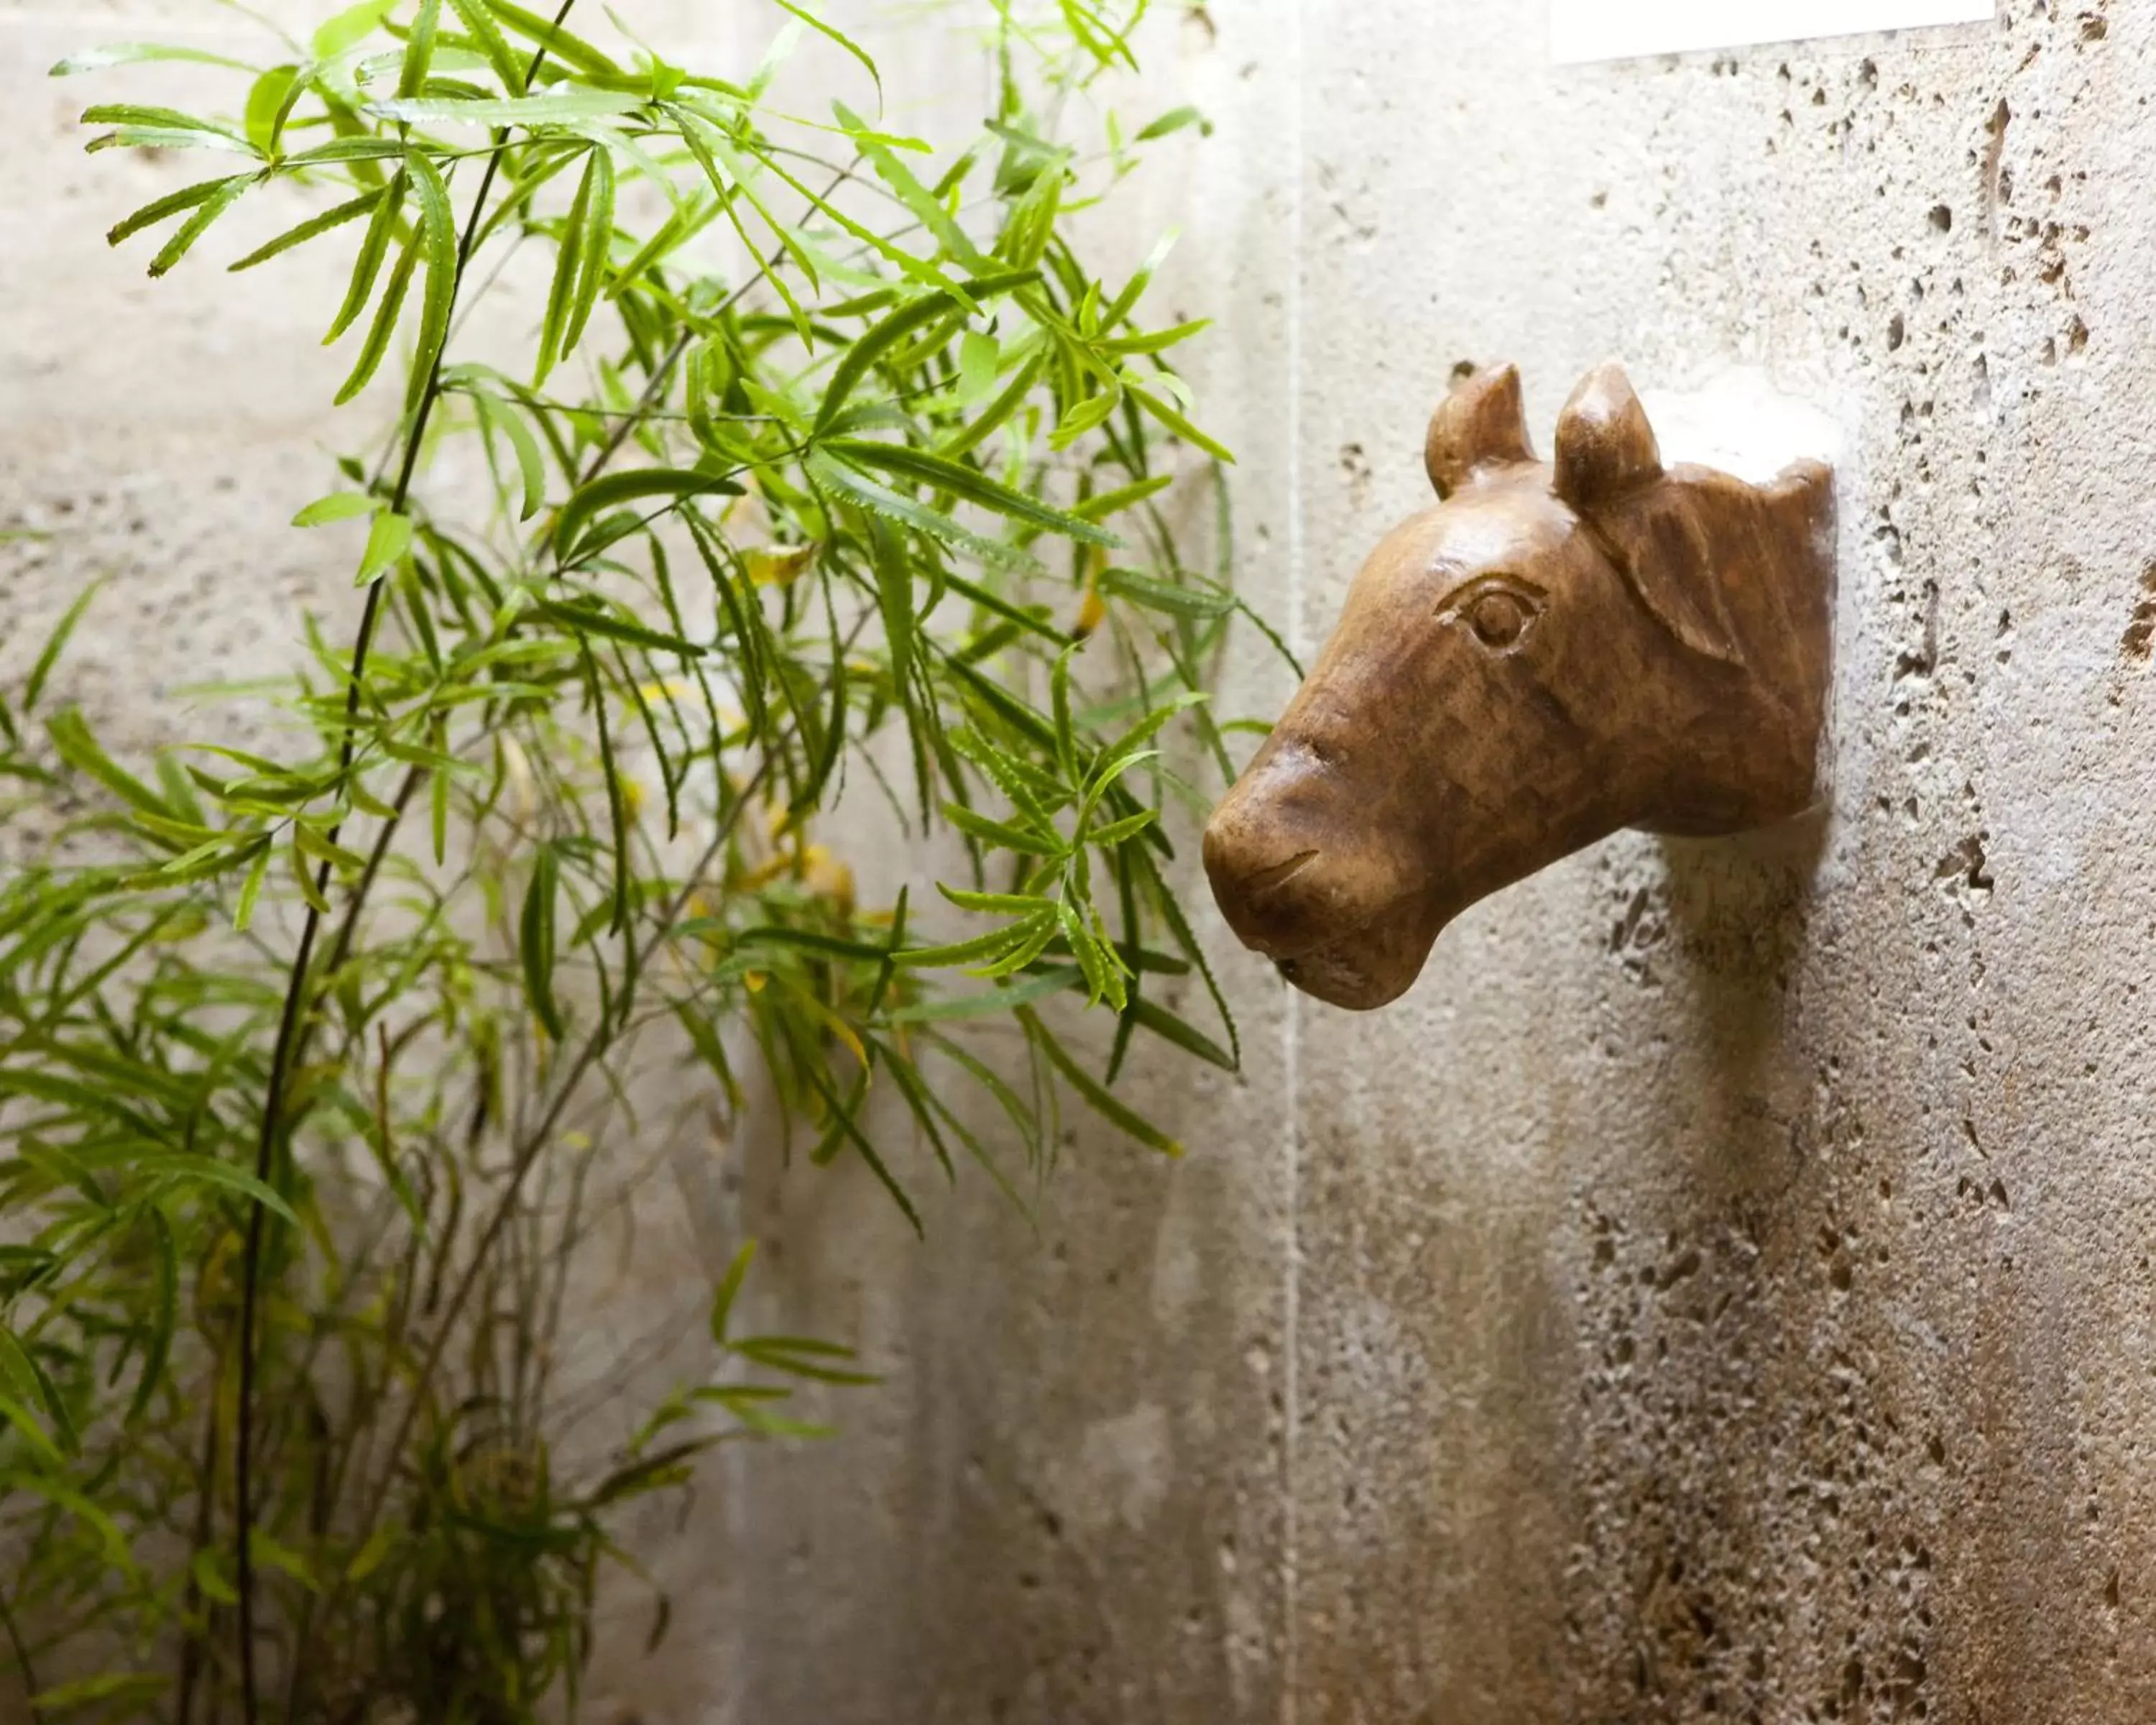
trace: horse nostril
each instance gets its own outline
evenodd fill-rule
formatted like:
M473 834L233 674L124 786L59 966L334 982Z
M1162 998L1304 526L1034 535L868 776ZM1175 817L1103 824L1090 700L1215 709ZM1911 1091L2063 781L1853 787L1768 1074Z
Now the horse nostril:
M1318 859L1321 852L1314 849L1301 851L1276 864L1252 871L1242 878L1241 886L1254 896L1261 896L1278 890Z

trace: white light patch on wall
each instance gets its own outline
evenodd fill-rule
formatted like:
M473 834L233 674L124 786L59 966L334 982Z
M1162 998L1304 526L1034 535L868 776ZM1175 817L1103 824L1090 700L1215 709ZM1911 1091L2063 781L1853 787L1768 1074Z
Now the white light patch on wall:
M1558 62L1582 62L1878 31L1994 21L1997 0L1551 0L1552 54Z

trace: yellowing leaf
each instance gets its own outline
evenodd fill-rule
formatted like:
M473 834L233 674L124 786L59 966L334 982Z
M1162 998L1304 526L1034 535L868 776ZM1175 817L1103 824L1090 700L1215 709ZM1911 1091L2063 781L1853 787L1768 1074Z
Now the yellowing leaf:
M757 585L780 586L790 584L810 566L820 547L814 542L801 547L772 546L752 549L745 553L744 559L752 582Z
M855 883L851 867L820 845L812 845L803 853L803 877L810 891L834 903L850 916L855 901Z

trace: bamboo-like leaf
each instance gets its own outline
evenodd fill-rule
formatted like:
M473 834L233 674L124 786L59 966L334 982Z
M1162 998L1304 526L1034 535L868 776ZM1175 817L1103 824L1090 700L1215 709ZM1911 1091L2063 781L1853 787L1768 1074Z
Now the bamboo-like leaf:
M816 265L792 226L780 220L762 201L753 187L754 170L729 145L717 126L690 109L678 105L671 110L682 140L698 161L746 244L749 241L733 203L737 195L747 201L777 238L783 252L814 288L820 287ZM806 321L795 306L796 322L808 340ZM762 167L773 166L767 156L759 161ZM778 287L777 276L767 278Z
M1152 828L1160 818L1158 809L1146 809L1136 814L1092 829L1086 834L1087 842L1105 848L1112 848Z
M348 52L371 34L393 8L397 0L362 0L332 16L317 28L311 41L311 53L317 60L331 59Z
M294 823L294 836L301 851L317 860L348 874L357 874L366 866L366 858L336 842L311 818L301 817Z
M536 126L605 118L629 113L643 105L645 99L633 93L582 90L570 92L497 99L475 97L398 98L369 105L368 113L377 119L409 124L470 124L496 129Z
M402 169L380 194L358 251L346 295L325 338L325 346L336 341L367 307L399 215L410 177Z
M1121 386L1082 399L1070 409L1055 430L1050 446L1060 452L1069 448L1090 432L1105 424L1122 404Z
M374 318L352 372L334 398L336 405L343 405L353 398L369 383L384 358L401 316L403 304L424 247L424 223L416 228L403 249L385 286Z
M864 49L839 30L794 0L775 0L775 3L845 50L868 71L881 100L883 92L880 72L875 61Z
M1019 1008L1015 1014L1033 1041L1089 1107L1131 1137L1170 1158L1181 1158L1183 1147L1121 1102L1080 1067L1040 1019L1031 1007Z
M131 131L182 134L195 133L252 154L259 154L243 136L215 122L171 108L121 104L92 105L80 116L81 123L87 126L110 125Z
M1076 505L1071 511L1086 520L1098 521L1148 500L1170 487L1174 482L1173 475L1162 475L1104 492Z
M155 815L169 816L171 812L150 788L122 768L100 747L79 711L71 708L54 716L47 723L48 732L56 750L70 766L92 778L131 806Z
M1021 825L995 821L953 802L942 804L943 814L964 834L978 840L1025 855L1058 856L1065 855L1067 848L1059 834L1044 825Z
M511 31L542 49L562 64L587 74L620 76L623 69L607 55L562 27L509 0L484 0L491 13Z
M1082 978L1075 967L1067 966L1029 976L1016 985L999 985L972 995L923 1002L891 1014L891 1022L900 1024L952 1022L988 1016L1007 1017L1017 1008L1066 990Z
M319 1593L321 1586L305 1558L257 1526L250 1530L250 1549L257 1568L273 1569L290 1578L310 1592Z
M1133 1019L1141 1027L1213 1065L1232 1073L1240 1070L1237 1060L1198 1029L1149 999L1141 998L1132 1002L1128 1009Z
M689 659L704 657L711 649L681 637L655 630L602 608L597 603L571 604L544 603L533 607L531 614L577 632L596 635L652 651L663 652Z
M362 492L341 491L324 495L303 506L291 519L292 526L307 529L372 515L382 507L380 501Z
M249 91L245 116L245 130L249 141L264 156L275 153L300 81L300 68L289 64L271 67L259 74Z
M1031 917L1055 910L1055 901L1038 894L1011 894L982 892L954 888L938 882L938 892L957 907L973 912Z
M1103 952L1101 945L1092 936L1075 907L1066 900L1058 906L1060 928L1066 946L1076 958L1086 983L1088 1005L1097 1004L1106 1000L1120 1013L1125 1004L1121 978Z
M370 191L298 224L228 266L233 274L249 270L282 254L375 210L387 193L385 187Z
M588 151L585 167L572 199L557 247L556 265L541 328L532 388L541 388L552 367L567 355L567 334L581 277L581 248L587 231L598 162L605 151L594 147Z
M1036 933L1052 938L1057 919L1052 907L1006 927L963 941L926 947L910 948L896 955L895 962L901 967L943 968L994 961L1029 942Z
M408 553L413 540L413 522L408 516L385 510L375 515L354 584L364 587L382 578Z
M245 71L257 69L244 61L200 49L168 44L131 43L113 44L69 56L50 67L49 75L58 77L74 75L119 65L156 62L188 62Z
M22 691L22 713L26 718L33 712L49 676L85 611L102 587L102 581L93 581L86 584L69 607L41 649Z
M253 146L223 131L203 129L175 130L129 126L96 137L85 146L85 153L97 153L111 149L137 149L163 151L201 149L242 155L259 159L259 154Z
M19 1403L41 1407L48 1421L59 1427L64 1418L63 1411L57 1406L51 1384L15 1333L3 1323L0 1323L0 1385L4 1385Z
M12 1469L0 1474L0 1486L31 1496L77 1518L98 1536L106 1561L131 1576L136 1569L126 1536L109 1512L60 1478ZM150 1680L138 1675L107 1674L48 1689L32 1699L34 1705L58 1711L80 1703L85 1696L124 1695Z
M432 773L429 789L430 836L433 856L438 867L446 862L450 805L451 775L447 769L437 768Z
M421 318L408 388L405 412L413 414L432 382L447 341L458 290L459 264L455 222L448 188L439 170L424 153L416 152L408 159L421 223L418 238L424 259Z
M30 1408L12 1396L0 1393L0 1419L14 1430L42 1466L56 1473L64 1470L66 1460Z
M811 452L804 465L818 483L865 509L916 530L988 562L1027 570L1038 570L1038 561L1021 547L977 535L947 515L881 486L861 473L818 449Z
M550 1038L558 1043L564 1038L564 1027L553 990L558 865L553 845L545 842L537 848L520 920L520 952L528 1004Z
M408 144L396 137L360 135L340 137L326 143L285 155L282 165L285 169L333 165L344 166L357 162L403 158L408 151Z
M939 289L910 301L849 347L834 368L818 414L817 429L828 429L872 368L931 322L965 307L956 294ZM977 277L964 285L968 298L978 304L1031 285L1039 280L1039 270L1029 269Z
M547 472L536 440L515 407L483 392L475 392L472 398L485 428L501 434L510 445L517 464L521 488L520 520L529 521L544 505Z
M585 530L599 511L654 498L664 498L677 502L695 497L740 495L742 489L737 482L718 475L685 470L656 469L603 475L580 488L562 508L553 529L554 543L566 561L578 556Z
M511 48L483 0L449 0L459 20L478 44L508 96L519 99L527 93L522 61Z
M205 1547L197 1551L189 1566L190 1576L204 1597L218 1604L229 1606L237 1604L239 1596L235 1587L225 1571L225 1554L215 1548Z
M971 450L1013 420L1030 394L1049 360L1045 346L1026 360L996 399L972 423L939 446L937 453L952 460ZM1089 520L1103 518L1082 510L1073 511ZM1163 478L1163 485L1173 481Z
M213 1157L173 1154L144 1157L134 1162L133 1170L137 1175L170 1187L207 1186L249 1199L296 1227L300 1219L283 1197L249 1172Z
M310 865L307 857L295 838L283 848L295 885L307 905L319 914L325 916L331 914L331 907L321 886L316 880L317 870Z
M1105 340L1098 344L1101 352L1122 357L1154 354L1192 339L1210 326L1213 320L1202 319L1186 321L1161 330Z
M418 10L409 28L398 85L398 98L417 98L425 86L434 52L439 20L440 0L418 0Z
M914 573L898 537L878 523L871 530L870 547L893 682L901 691L910 690L918 624L915 604Z
M613 237L616 190L614 172L609 151L602 146L593 151L588 172L591 178L590 197L584 203L584 223L577 244L578 279L557 358L566 357L579 343L605 281Z
M1142 142L1154 141L1188 127L1197 126L1204 136L1210 136L1213 130L1211 123L1198 108L1186 105L1169 110L1142 128L1135 136L1134 141Z
M182 212L195 208L215 197L234 177L218 176L189 186L158 198L133 212L108 231L108 243L116 247L135 234ZM239 176L243 182L249 177Z
M276 847L265 843L259 850L243 881L236 903L234 918L234 932L244 933L249 927L265 879L269 865Z
M978 470L936 454L906 446L851 438L826 439L821 448L852 465L869 466L891 475L927 485L995 513L1092 545L1114 548L1123 542L1103 527L1044 504L1034 496L989 478Z
M147 273L153 278L162 277L177 264L207 229L235 203L256 181L256 176L246 175L227 179L212 197L201 204L172 236L151 262Z
M1051 715L1055 726L1054 742L1059 763L1066 781L1078 777L1075 740L1070 703L1070 663L1082 644L1075 643L1059 652L1051 670Z
M352 1558L346 1570L346 1583L357 1587L380 1568L403 1538L403 1530L393 1522L385 1521L377 1526Z
M156 1269L157 1301L152 1311L136 1390L125 1418L130 1427L141 1419L163 1380L177 1322L178 1281L177 1250L171 1226L162 1209L152 1204L143 1211L149 1220ZM265 864L272 848L265 845L260 854Z
M715 1294L708 1327L714 1342L723 1347L728 1344L730 1320L733 1306L754 1259L757 1244L752 1240L745 1242L735 1255Z
M865 123L843 103L834 103L834 113L878 174L910 213L933 235L945 253L969 270L978 273L992 267L941 201L927 189L891 149L877 139Z
M1227 448L1196 427L1188 418L1151 392L1126 380L1126 391L1145 411L1178 438L1225 464L1234 465L1235 457Z
M730 1344L732 1353L752 1363L793 1377L838 1384L867 1385L880 1382L877 1376L849 1369L834 1362L850 1362L855 1358L853 1349L814 1338L774 1336L748 1338Z
M1203 619L1217 619L1237 608L1235 596L1199 586L1186 586L1127 568L1110 567L1096 577L1100 590L1129 600L1148 609L1172 615Z

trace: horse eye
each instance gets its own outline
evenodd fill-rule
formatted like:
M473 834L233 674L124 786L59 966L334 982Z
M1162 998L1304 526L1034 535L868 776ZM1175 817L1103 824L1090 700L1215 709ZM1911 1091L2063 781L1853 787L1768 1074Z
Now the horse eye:
M1491 649L1502 649L1517 644L1535 618L1536 612L1523 597L1508 589L1493 587L1477 596L1470 605L1466 619L1479 641Z

